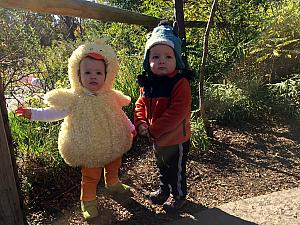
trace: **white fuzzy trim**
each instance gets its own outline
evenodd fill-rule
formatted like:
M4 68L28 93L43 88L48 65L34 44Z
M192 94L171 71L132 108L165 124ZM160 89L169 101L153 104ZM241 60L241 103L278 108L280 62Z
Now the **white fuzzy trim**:
M160 44L168 45L169 46L174 49L174 43L171 41L167 39L161 38L151 38L147 41L146 45L146 49L149 49L155 45Z

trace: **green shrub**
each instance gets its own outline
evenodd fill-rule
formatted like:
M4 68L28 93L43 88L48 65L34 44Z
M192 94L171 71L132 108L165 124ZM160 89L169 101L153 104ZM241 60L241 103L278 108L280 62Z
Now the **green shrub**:
M300 117L300 95L299 97L300 89L300 74L294 74L296 75L291 75L291 77L284 81L278 83L266 85L269 92L269 102L271 106L272 104L272 112L280 115L286 117L299 119Z
M236 86L232 84L225 85L221 84L208 84L206 87L206 99L207 111L209 115L210 118L221 119L227 111L227 114L231 112L232 114L233 115L229 117L235 118L238 117L238 112L233 112L234 111L232 109L236 106L241 105L241 102L246 102L247 100L243 93L242 89L240 89Z
M208 137L207 137L204 125L203 120L197 116L195 112L193 112L191 116L191 127L192 131L191 142L191 151L192 153L196 153L200 151L204 151L208 148L209 142Z
M9 121L13 139L16 145L16 150L20 153L25 154L33 154L41 158L49 168L50 167L61 164L62 163L62 159L59 154L58 150L57 145L58 134L60 126L60 122L50 122L52 123L44 122L33 122L26 119L17 117L14 113L9 113Z

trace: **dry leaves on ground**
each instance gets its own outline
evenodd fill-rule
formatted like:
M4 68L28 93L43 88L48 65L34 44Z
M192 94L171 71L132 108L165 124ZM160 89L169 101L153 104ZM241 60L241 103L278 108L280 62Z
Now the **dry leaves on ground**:
M55 191L57 197L52 201L43 202L43 198L36 199L32 206L28 211L28 216L32 224L52 224L57 225L74 224L95 224L99 225L120 224L132 225L143 224L161 224L184 217L191 217L193 213L225 203L241 199L253 197L300 186L300 127L294 123L278 123L265 126L256 126L248 125L241 128L234 128L219 126L214 126L214 137L211 141L210 149L190 152L187 172L189 192L185 208L175 215L166 215L160 206L152 205L148 202L146 197L149 192L155 190L158 184L158 175L155 165L154 154L150 147L145 147L140 140L135 142L134 148L127 155L124 160L121 175L122 181L134 187L134 196L131 201L124 204L119 200L114 199L105 192L103 181L99 184L98 197L100 216L93 221L87 222L81 217L79 203L79 192L80 174L76 172L77 176L68 183L64 183L70 188L62 188ZM48 185L46 189L51 189Z

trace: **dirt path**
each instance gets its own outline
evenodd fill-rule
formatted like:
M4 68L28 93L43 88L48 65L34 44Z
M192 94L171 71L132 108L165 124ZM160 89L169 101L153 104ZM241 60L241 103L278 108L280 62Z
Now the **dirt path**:
M134 188L134 196L131 202L124 204L112 199L105 191L102 184L99 185L98 196L100 216L93 221L89 222L84 221L80 214L78 199L79 193L79 186L74 186L72 190L60 195L52 204L56 210L45 208L43 213L32 210L30 215L32 224L52 224L56 225L77 224L96 224L100 225L121 224L131 225L144 224L154 225L172 221L185 217L190 217L192 213L225 203L296 187L300 187L300 126L294 122L286 122L282 123L273 123L267 126L258 126L246 125L240 129L221 126L215 126L214 138L208 150L191 152L187 170L188 178L188 202L185 208L177 215L166 215L160 207L149 204L145 196L151 191L157 189L158 179L152 148L143 148L136 143L135 149L127 155L121 175L122 180ZM78 176L77 185L80 182ZM39 219L33 220L34 216Z

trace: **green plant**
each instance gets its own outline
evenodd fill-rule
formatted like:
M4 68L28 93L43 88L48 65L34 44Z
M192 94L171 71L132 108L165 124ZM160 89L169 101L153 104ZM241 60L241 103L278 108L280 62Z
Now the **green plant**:
M273 84L269 84L267 85L267 89L269 92L269 102L273 105L272 110L274 113L279 114L285 117L300 118L300 99L299 95L300 89L300 76L299 74L295 74L291 76L291 77L284 81L277 83Z
M191 128L192 132L191 141L191 152L197 153L199 151L204 151L208 148L209 142L208 137L207 137L204 125L202 118L198 117L197 114L198 113L192 112L191 119Z
M245 58L238 63L228 75L226 79L232 82L245 83L251 80L259 80L263 84L280 82L288 78L290 74L300 73L299 65L300 61L300 35L299 28L300 18L299 1L293 0L286 0L284 1L280 1L281 4L277 4L273 5L272 10L267 11L268 14L272 15L266 22L262 24L262 31L258 37L248 42L245 50Z
M41 158L49 168L53 166L58 165L63 162L59 154L57 146L57 139L60 126L60 122L54 122L50 123L42 122L33 122L26 119L21 118L17 117L14 113L9 113L9 121L13 139L16 144L16 150L24 154L33 154Z
M206 94L206 99L207 109L209 113L210 116L217 118L221 116L224 112L228 110L233 106L244 100L245 100L245 96L243 96L243 91L236 86L232 84L222 85L224 84L208 84L207 83L205 92Z

